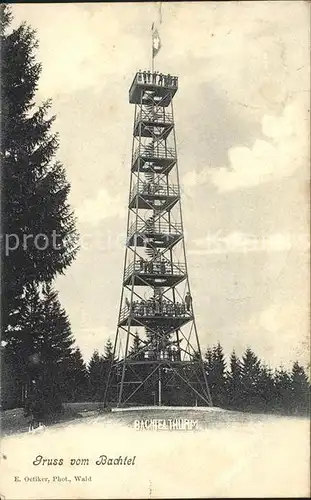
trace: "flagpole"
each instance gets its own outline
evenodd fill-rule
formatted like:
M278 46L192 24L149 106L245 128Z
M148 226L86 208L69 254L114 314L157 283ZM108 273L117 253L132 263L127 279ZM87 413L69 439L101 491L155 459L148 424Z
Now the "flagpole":
M154 59L153 42L153 35L154 23L152 23L151 32L151 71L153 74L154 70Z

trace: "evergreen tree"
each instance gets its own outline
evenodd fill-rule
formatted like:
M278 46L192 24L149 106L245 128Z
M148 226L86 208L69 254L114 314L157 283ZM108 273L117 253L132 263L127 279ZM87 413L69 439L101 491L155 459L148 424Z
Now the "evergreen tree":
M117 360L114 356L113 349L113 345L109 337L106 343L104 349L104 353L102 367L102 378L103 382L101 387L100 398L101 402L104 398L104 394L108 383L108 378L110 377L108 390L107 395L107 401L111 402L116 400L117 391L118 369L117 365L115 364Z
M75 401L73 402L83 401L88 398L89 392L89 386L88 373L87 368L79 348L75 348L69 358L67 362L63 367L62 392L67 401Z
M209 386L214 406L226 406L227 402L225 385L226 381L225 373L226 371L226 367L223 349L218 341L217 345L207 349L205 357L205 362L207 373L207 379Z
M37 107L35 103L35 97L42 66L34 59L38 43L34 31L24 23L18 27L10 30L11 15L8 7L1 4L1 169L3 190L2 195L2 226L4 237L2 248L3 265L2 270L2 312L3 340L7 340L14 335L14 328L21 324L19 313L26 290L31 285L48 283L71 264L77 252L77 235L74 216L67 201L70 187L66 179L64 167L54 159L58 148L58 137L52 131L52 125L55 117L49 116L51 102L47 101Z
M129 355L132 356L130 357L136 360L140 360L144 359L144 352L142 348L142 342L139 335L138 331L136 331L134 335L132 345L129 351Z
M93 353L88 366L89 390L90 398L94 401L100 401L103 386L106 382L104 379L105 371L104 367L106 363L103 356L100 355L96 349Z
M267 412L274 409L275 405L275 399L276 395L275 384L272 370L268 366L262 365L260 369L257 388L258 392L258 404L257 408L258 410Z
M242 369L241 373L242 393L242 406L244 409L255 410L257 409L259 404L258 387L261 370L261 366L260 361L253 351L248 347L245 352L242 358Z
M53 414L61 411L61 402L64 397L64 387L67 377L66 369L72 356L72 345L74 341L69 320L65 311L59 303L57 292L47 285L41 292L34 286L27 290L23 299L23 306L20 311L21 327L14 330L14 335L7 342L5 349L5 358L14 368L18 382L21 388L21 392L16 403L21 403L22 393L30 396L34 389L43 406L45 414Z
M208 376L212 371L213 365L213 351L211 347L208 347L206 352L205 355L205 365Z
M282 367L275 371L274 377L275 395L274 406L274 410L280 413L290 413L293 405L293 398L291 378L290 374Z
M114 360L113 359L113 345L110 338L109 338L106 343L104 349L104 359L108 361Z
M292 401L292 409L294 413L301 414L308 414L310 411L310 385L307 376L303 367L296 361L293 365L291 373L291 382L293 398Z
M239 409L242 404L242 368L241 363L234 350L233 351L230 357L230 370L227 374L227 384L226 382L227 399L229 407L233 409Z

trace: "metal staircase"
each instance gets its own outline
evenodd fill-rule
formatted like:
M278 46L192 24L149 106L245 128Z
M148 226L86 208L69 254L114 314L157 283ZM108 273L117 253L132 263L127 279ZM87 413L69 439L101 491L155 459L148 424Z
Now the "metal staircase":
M183 232L172 100L177 88L177 78L173 77L174 85L164 85L165 77L159 85L155 74L151 84L144 81L141 74L136 74L130 90L130 101L135 107L126 246L120 306L113 354L120 353L119 358L112 363L104 398L106 405L110 386L115 387L115 399L112 403L120 406L136 404L149 404L153 401L159 405L174 404L174 398L187 398L187 404L211 405L211 400L198 337L190 292ZM140 348L135 351L133 341L139 334Z

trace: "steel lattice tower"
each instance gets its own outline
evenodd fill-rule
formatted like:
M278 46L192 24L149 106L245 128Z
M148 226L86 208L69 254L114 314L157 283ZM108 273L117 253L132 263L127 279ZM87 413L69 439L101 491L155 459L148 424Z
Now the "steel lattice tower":
M175 129L172 100L178 88L178 78L149 71L136 73L129 92L129 102L135 106L126 245L120 306L114 348L114 357L105 391L104 403L113 402L119 406L139 404L212 405L204 367L194 315L188 275L184 238L177 159Z

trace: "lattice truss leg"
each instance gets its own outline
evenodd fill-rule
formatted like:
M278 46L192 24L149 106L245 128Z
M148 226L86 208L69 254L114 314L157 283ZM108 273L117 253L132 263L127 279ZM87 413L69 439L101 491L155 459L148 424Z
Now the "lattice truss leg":
M130 92L130 102L135 105L126 244L119 315L114 345L114 356L105 391L105 403L114 403L119 406L140 404L169 405L212 405L205 372L196 325L188 275L181 206L172 97L177 91L177 78L159 74L136 73Z

